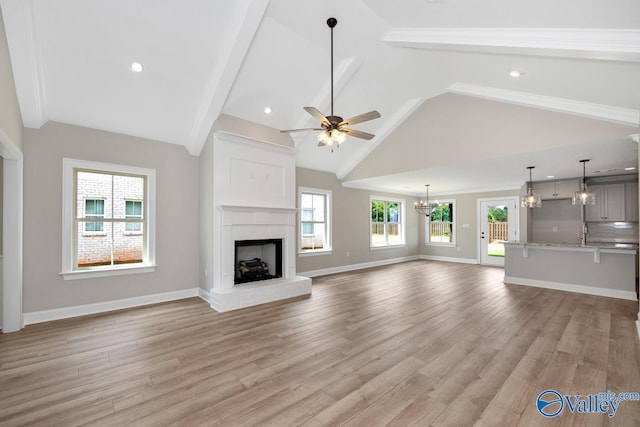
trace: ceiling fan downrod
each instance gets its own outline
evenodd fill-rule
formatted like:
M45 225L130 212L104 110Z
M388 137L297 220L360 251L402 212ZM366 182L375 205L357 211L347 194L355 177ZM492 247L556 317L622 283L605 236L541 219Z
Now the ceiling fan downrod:
M334 53L333 30L337 23L337 19L333 17L327 18L327 25L329 26L331 33L330 43L331 49L330 48L331 59L330 63L331 71L331 115L333 118L334 114L333 100L334 96Z

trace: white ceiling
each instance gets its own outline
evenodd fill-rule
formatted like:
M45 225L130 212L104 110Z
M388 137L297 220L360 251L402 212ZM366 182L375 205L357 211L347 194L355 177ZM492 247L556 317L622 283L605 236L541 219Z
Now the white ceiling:
M192 154L198 154L215 119L223 113L283 130L318 125L301 107L313 105L328 115L330 106L328 17L335 16L335 113L345 118L376 109L382 118L352 127L377 134L371 142L350 138L335 152L317 146L314 132L294 134L298 166L333 172L348 185L419 195L428 182L435 194L519 187L526 178L526 165L536 165L536 176L570 177L580 175L580 158L592 158L591 171L637 166L637 147L628 136L637 132L640 108L640 4L637 0L540 0L536 2L436 0L405 0L401 3L384 0L321 1L277 0L212 1L208 0L0 0L24 125L36 128L51 120L184 145ZM143 73L130 72L131 61L143 63ZM524 72L517 80L507 74L514 68ZM442 146L451 148L447 156L437 154ZM267 105L274 111L269 116L263 112Z

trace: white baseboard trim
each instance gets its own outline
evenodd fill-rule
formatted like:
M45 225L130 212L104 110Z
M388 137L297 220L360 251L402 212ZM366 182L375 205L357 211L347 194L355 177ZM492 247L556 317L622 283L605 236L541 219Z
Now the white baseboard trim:
M307 277L315 277L363 269L398 263L416 260L418 260L419 256L409 256L407 257L403 257L384 260L341 266L296 273L299 275Z
M468 264L478 264L478 261L475 259L460 258L452 257L434 256L430 255L420 255L420 259L425 260L448 262Z
M208 291L204 289L200 288L198 288L198 296L205 301L210 304L211 304L212 298L211 293Z
M637 320L636 323L638 335L640 338L640 320Z
M637 299L635 291L628 291L611 289L588 286L546 281L515 277L505 276L504 281L505 284L523 285L549 289L586 294L614 298L637 301Z
M123 309L170 301L199 296L198 288L182 290L117 300L67 307L40 311L24 313L24 321L25 325L45 322L62 319L99 313Z

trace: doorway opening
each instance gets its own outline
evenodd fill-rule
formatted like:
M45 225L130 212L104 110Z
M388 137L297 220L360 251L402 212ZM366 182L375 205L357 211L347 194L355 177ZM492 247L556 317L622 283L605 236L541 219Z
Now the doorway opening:
M504 243L508 241L514 241L517 239L519 223L518 196L513 197L482 199L478 199L478 221L480 233L479 238L479 263L483 265L504 266L504 260L505 254Z

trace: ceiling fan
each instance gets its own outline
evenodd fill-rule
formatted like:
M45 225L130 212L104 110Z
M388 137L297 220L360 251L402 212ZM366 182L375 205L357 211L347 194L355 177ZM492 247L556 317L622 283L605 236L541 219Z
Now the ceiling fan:
M346 136L348 135L367 140L371 140L375 135L366 132L350 129L349 126L355 124L375 119L381 117L380 113L374 110L345 120L341 117L334 114L333 103L334 98L333 89L333 65L334 61L333 54L333 30L337 23L337 19L332 17L327 20L327 24L331 30L331 114L327 116L323 115L316 107L303 107L309 114L320 121L320 127L283 130L280 132L287 133L298 132L311 130L322 131L318 136L318 146L330 146L333 153L333 146L339 147L340 144L346 140Z

